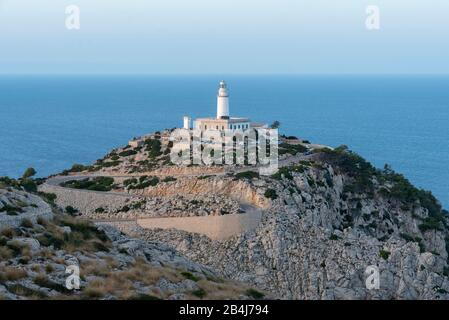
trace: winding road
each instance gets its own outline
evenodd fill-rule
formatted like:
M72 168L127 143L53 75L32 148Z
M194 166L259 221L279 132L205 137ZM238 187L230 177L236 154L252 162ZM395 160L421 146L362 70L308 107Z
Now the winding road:
M214 240L222 240L230 237L256 228L261 220L262 216L262 210L254 205L239 201L241 209L246 213L217 216L175 217L153 218L113 219L98 219L90 220L96 223L108 223L112 224L121 223L135 223L144 228L153 229L157 228L164 229L176 229L190 232L203 234ZM160 176L171 176L177 178L183 177L216 176L223 176L229 173L236 173L248 171L258 172L260 167L233 167L232 170L223 170L222 172L200 173L162 174L155 172L151 172L137 175L113 174L92 174L60 176L54 176L47 179L44 185L61 190L67 189L61 186L62 183L72 180L79 180L101 176L106 177L111 177L117 179L123 179L138 178L144 175ZM101 195L111 195L128 198L132 198L136 195L115 191L106 191L108 192L78 189L69 189L81 193L93 193ZM302 160L306 160L311 159L309 155L299 154L279 161L278 166L282 167L297 163Z

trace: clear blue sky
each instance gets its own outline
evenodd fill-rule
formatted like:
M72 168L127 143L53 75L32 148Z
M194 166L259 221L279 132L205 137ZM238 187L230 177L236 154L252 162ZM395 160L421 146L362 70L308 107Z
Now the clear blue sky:
M449 73L449 0L441 0L219 0L39 0L0 0L0 73L220 73ZM81 8L81 31L69 31L65 29L65 7L72 3ZM365 29L366 5L379 5L381 15L381 30L369 31Z

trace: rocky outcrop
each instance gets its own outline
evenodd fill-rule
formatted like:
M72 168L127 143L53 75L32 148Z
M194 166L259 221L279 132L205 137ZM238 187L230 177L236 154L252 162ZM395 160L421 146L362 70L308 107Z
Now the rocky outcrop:
M255 174L237 174L238 170L231 170L227 173L186 175L176 177L175 181L130 191L136 197L143 199L168 199L213 196L253 205L261 210L261 218L256 226L230 238L212 240L190 228L145 230L135 222L110 222L109 224L129 234L144 240L161 242L180 252L190 260L216 271L223 276L258 287L286 299L449 299L448 261L449 223L447 215L431 194L413 187L404 177L393 172L388 167L383 170L376 169L363 159L343 148L315 150L297 144L293 147L283 140L281 167L278 173L268 177ZM164 147L160 148L161 154L151 157L152 148L135 150L138 161L129 156L113 170L119 174L131 172L175 172L164 160ZM379 271L379 288L367 286L367 281ZM105 159L110 162L115 155L108 155ZM153 141L147 145L159 145Z
M147 197L146 193L158 194L160 190L164 190L177 188L177 184L160 183L161 187L152 188L148 188L144 191L128 193L90 191L66 188L48 183L41 186L40 190L48 193L52 193L57 195L55 202L59 207L63 209L69 206L77 209L80 215L96 220L107 220L147 218L180 217L209 216L215 216L244 213L238 201L220 194L208 193L200 193L182 194L182 190L178 193L175 192L167 193L163 191L157 196Z
M246 180L237 180L231 177L219 176L200 176L198 177L184 177L170 184L162 184L139 191L134 191L138 194L151 197L167 197L177 195L201 195L214 194L227 197L244 203L248 203L261 208L268 208L271 202L263 196L262 188L256 189Z
M50 205L49 205L43 201L37 196L23 191L10 188L3 189L0 189L0 230L13 227L19 227L24 220L28 220L32 222L36 222L38 218L51 219L53 215Z
M446 221L440 222L440 227L425 227L431 217L429 210L416 203L405 203L376 191L372 194L352 191L347 187L353 180L343 173L336 173L334 167L325 163L309 162L289 169L274 177L255 179L239 184L252 189L251 194L262 194L264 190L272 190L271 206L264 211L262 221L256 229L224 241L212 241L204 236L173 230L153 230L133 229L134 233L147 240L158 240L169 244L193 260L219 271L224 275L243 282L250 283L287 299L449 299L449 289L446 240L447 236ZM368 267L378 268L380 275L380 289L367 289L366 282L369 275L365 273ZM184 189L190 192L206 192L202 187L204 182L188 182ZM210 182L220 187L227 182ZM227 190L217 186L208 190ZM177 189L184 190L181 184Z
M174 249L162 243L131 238L120 232L115 228L104 224L97 227L85 221L56 212L50 219L28 220L16 227L3 228L0 235L0 299L96 299L251 299L255 293L264 295L241 283L225 279L214 270L192 261L180 254ZM37 196L18 190L2 192L2 200L10 204L17 203L17 199L28 199L39 208L49 207ZM71 279L79 269L79 289Z

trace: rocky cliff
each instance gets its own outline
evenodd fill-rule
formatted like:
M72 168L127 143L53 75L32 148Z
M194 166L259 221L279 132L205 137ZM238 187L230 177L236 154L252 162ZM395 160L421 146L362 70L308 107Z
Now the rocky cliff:
M193 260L221 271L225 275L244 282L251 283L287 299L447 299L449 290L447 254L448 239L447 214L430 193L414 188L407 180L387 167L383 170L377 170L364 160L344 148L333 150L316 150L308 159L282 168L275 176L246 179L256 193L265 194L271 201L271 205L264 212L262 221L257 229L225 241L210 241L207 237L175 231L139 230L141 236L148 240L158 239L170 244ZM369 290L366 286L366 269L370 266L376 266L380 272L380 288Z
M98 217L111 230L118 229L145 243L164 243L170 250L207 270L213 270L221 276L271 293L273 297L288 299L449 299L448 258L449 234L447 213L430 192L415 188L408 180L388 167L378 169L356 154L343 147L332 149L310 144L292 137L280 139L280 171L272 176L260 176L255 167L175 167L169 163L170 144L167 131L142 138L142 146L118 148L90 166L77 165L41 186L40 190L57 194L55 202L60 208L94 220ZM139 226L135 217L178 217L245 214L245 205L256 209L262 214L258 226L223 240L214 240L202 234L186 232L175 228L162 230ZM367 280L373 270L379 270L379 288L367 287ZM107 199L114 199L114 206Z
M224 176L188 177L179 180L170 185L160 185L144 188L138 194L150 196L164 196L176 194L200 194L215 193L250 203L263 209L263 218L257 229L223 241L213 241L204 236L176 230L147 230L136 227L123 229L147 240L163 241L193 260L219 271L225 276L260 287L280 297L290 299L449 299L448 264L448 226L447 213L430 193L416 188L405 178L387 166L381 170L375 168L367 161L343 147L332 150L328 148L312 148L295 140L284 139L281 145L281 158L283 165L278 173L269 177L250 174L231 172ZM366 289L367 267L377 267L380 273L380 289Z

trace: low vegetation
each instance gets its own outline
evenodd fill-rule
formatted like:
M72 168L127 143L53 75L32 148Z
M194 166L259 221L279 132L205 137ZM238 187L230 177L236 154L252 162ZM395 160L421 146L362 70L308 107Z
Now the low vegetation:
M394 172L388 164L382 169L377 169L370 163L357 154L351 151L345 146L341 146L333 150L327 148L316 151L319 155L321 160L328 163L341 172L349 176L353 181L345 185L345 192L374 194L375 188L375 180L381 185L380 192L381 195L401 202L405 205L420 205L428 210L429 216L433 219L423 223L422 229L426 230L436 228L440 222L443 222L445 212L440 204L430 191L419 189L414 186L401 174Z
M384 260L388 260L389 257L391 253L389 251L381 250L379 252L380 257L384 259Z
M279 144L278 154L281 155L287 154L294 155L298 154L299 153L304 153L308 151L308 148L301 144L294 144L286 143L283 143Z
M137 189L143 189L147 188L151 186L155 186L160 183L160 179L157 177L146 176L142 176L138 178L140 179L133 179L125 180L124 183L126 187L128 190Z
M265 197L270 199L274 200L278 198L278 196L275 190L273 189L267 189L264 194Z
M125 157L137 154L137 151L130 149L129 150L125 150L119 153L118 156L123 157ZM119 159L117 158L115 158L115 161ZM112 160L114 160L113 158Z
M0 177L0 188L9 188L22 189L29 192L37 192L37 189L38 183L41 183L41 179L34 179L32 178L36 173L35 169L31 168L27 168L21 178L17 179L13 179L8 177Z
M238 179L246 179L250 180L259 178L259 173L254 171L246 171L244 172L240 172L236 174L235 173L235 178Z
M94 191L110 191L113 187L114 179L110 177L96 177L91 179L87 178L79 180L71 180L61 183L61 186L64 187L78 189L84 189Z
M159 156L162 155L161 148L161 144L160 140L156 139L148 139L144 141L145 149L148 153L148 155L150 158L154 158Z

